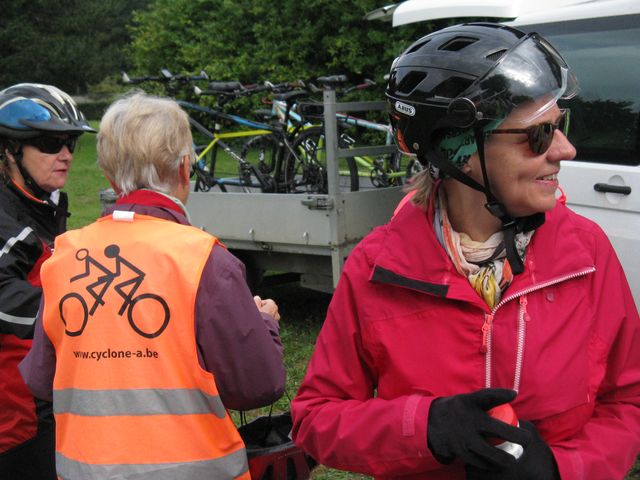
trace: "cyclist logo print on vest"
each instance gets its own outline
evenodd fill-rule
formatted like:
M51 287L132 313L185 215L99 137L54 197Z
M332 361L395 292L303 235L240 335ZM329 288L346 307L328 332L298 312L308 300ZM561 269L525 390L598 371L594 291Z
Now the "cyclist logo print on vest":
M121 276L124 269L134 276L127 275L128 279L113 285L113 289L123 300L118 311L118 315L122 316L126 311L129 324L136 333L147 338L154 338L160 335L168 325L170 317L170 310L165 300L158 295L151 293L145 293L135 296L136 292L144 280L145 273L120 255L120 248L113 244L105 248L104 253L106 257L114 259L115 264L113 271L90 256L88 249L83 248L78 250L75 255L77 260L84 263L84 272L74 276L70 280L70 283L89 276L94 272L98 271L96 280L84 289L92 296L92 303L90 309L85 298L80 293L72 292L63 296L59 304L60 317L65 326L65 333L69 336L78 336L82 334L88 322L89 318L93 316L98 307L105 305L104 297L115 279ZM140 314L137 323L135 306L145 303L150 306L149 302L156 302L162 309L155 308L150 311L159 313L162 318L157 318L153 325L160 324L159 328L149 331L140 326ZM66 316L72 311L77 312L77 308L72 308L75 302L79 303L82 313L82 321L78 329L71 329Z

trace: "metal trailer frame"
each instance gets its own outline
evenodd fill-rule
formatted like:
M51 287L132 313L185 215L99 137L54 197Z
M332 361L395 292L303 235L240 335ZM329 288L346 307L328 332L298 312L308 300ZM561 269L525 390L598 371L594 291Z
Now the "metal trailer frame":
M382 101L336 103L335 91L327 90L323 94L325 132L327 156L328 194L282 194L215 192L191 192L187 206L192 224L209 232L219 238L225 246L246 264L249 284L256 284L261 272L272 271L300 275L301 286L331 293L336 286L346 257L359 241L374 228L388 221L403 193L401 187L369 188L354 192L344 191L338 169L338 159L346 156L373 155L394 152L395 146L385 145L338 149L336 112L348 112L386 110L386 103Z

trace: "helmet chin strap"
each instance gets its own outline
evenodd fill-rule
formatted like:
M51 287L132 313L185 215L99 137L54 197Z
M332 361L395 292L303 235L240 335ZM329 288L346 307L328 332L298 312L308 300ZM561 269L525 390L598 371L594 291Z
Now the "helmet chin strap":
M485 208L502 222L502 229L504 233L504 240L507 260L514 275L521 274L524 270L524 265L522 259L518 253L516 246L516 235L519 225L519 219L514 218L508 214L504 205L496 199L491 190L490 184L487 172L486 166L484 146L484 132L482 124L474 126L474 134L478 152L484 185L484 191L487 201Z
M53 205L50 197L50 193L41 188L33 178L24 166L22 161L23 155L22 147L20 146L17 150L9 149L14 158L17 167L25 183L25 185L35 197Z
M486 200L485 207L490 213L501 221L507 260L514 275L524 272L524 265L516 247L516 234L525 231L529 231L538 227L544 223L544 213L537 213L530 216L515 218L509 215L505 207L492 193L486 167L486 163L484 151L484 137L483 124L474 126L474 134L478 152L484 186L451 164L442 154L434 149L428 150L428 161L449 176L472 188L485 194Z

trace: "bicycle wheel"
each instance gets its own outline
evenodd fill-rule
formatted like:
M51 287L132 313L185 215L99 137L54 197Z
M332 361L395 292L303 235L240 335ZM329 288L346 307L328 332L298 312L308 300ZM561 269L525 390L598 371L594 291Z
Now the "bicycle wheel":
M274 171L276 163L276 158L278 147L278 139L273 135L261 135L250 138L244 145L240 154L245 161L257 166L260 172L266 174L270 174Z
M324 127L312 127L301 132L295 139L292 145L293 152L288 152L284 163L285 167L285 185L289 193L328 193L327 184L326 144ZM353 157L345 157L340 159L338 167L339 171L340 187L345 187L352 191L357 191L359 187L358 171ZM339 138L338 140L339 148L347 148L348 144Z
M422 171L424 168L422 165L419 161L415 159L411 159L407 166L406 172L407 180L409 180L415 175Z
M401 164L403 156L400 151L395 151L391 156L389 163L389 169L392 176L390 182L393 185L399 186L403 185L403 176L394 176L400 172L404 175L406 173L401 171Z
M398 152L394 152L394 153L382 155L374 159L370 175L371 184L377 188L383 188L403 185L403 178L406 174L406 172L401 170L401 165L402 155Z
M271 193L279 191L277 183L277 158L279 146L278 138L275 135L269 134L251 137L243 146L240 152L240 156L243 161L239 167L241 176L247 185L260 185L262 193Z

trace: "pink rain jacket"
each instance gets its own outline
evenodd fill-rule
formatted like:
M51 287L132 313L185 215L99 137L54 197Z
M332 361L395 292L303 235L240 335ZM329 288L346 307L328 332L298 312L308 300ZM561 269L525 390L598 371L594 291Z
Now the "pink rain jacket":
M491 387L515 388L520 392L512 404L519 418L532 421L551 447L563 480L585 479L596 480L622 479L640 451L640 320L621 266L607 238L597 225L558 204L534 235L527 251L525 272L516 277L493 312L479 297L465 278L459 275L434 235L431 215L407 203L387 225L377 228L349 255L301 388L292 404L295 442L326 465L385 478L464 479L464 467L457 461L447 467L436 462L427 447L427 421L431 402L436 398Z

